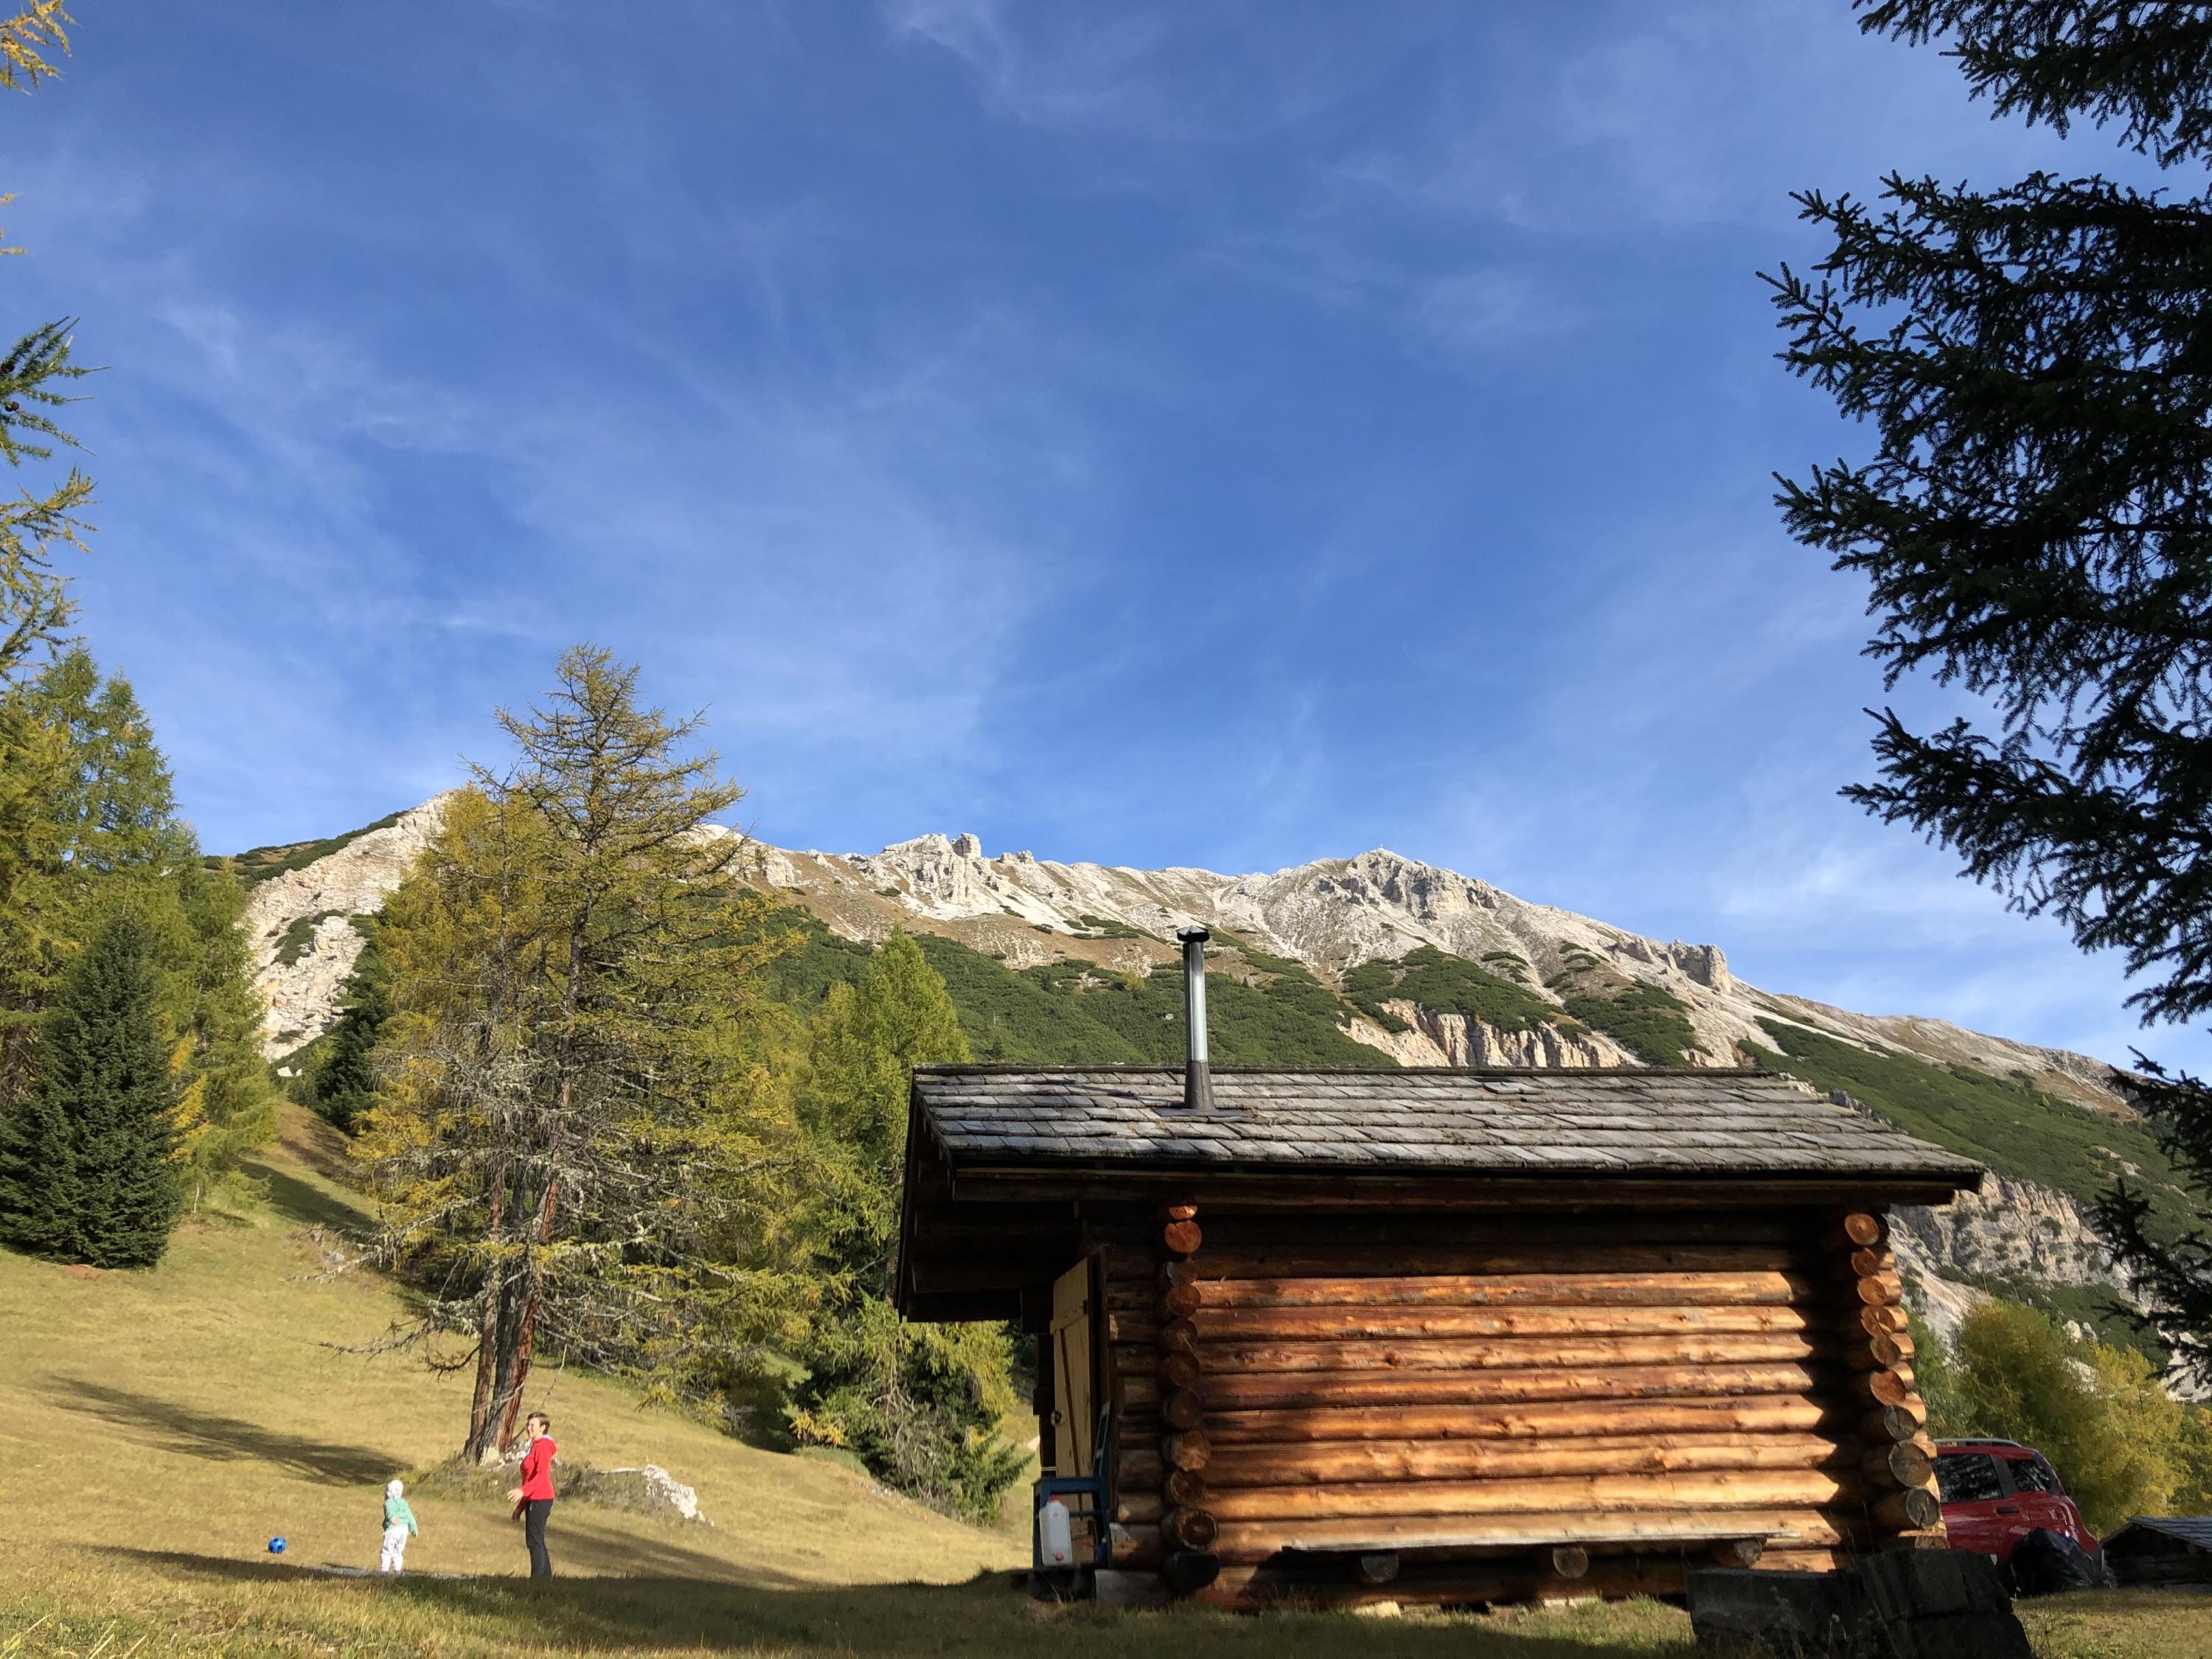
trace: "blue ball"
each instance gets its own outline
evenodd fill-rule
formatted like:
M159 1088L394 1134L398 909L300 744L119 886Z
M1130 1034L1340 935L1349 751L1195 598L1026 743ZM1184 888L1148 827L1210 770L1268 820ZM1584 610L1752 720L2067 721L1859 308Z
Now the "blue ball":
M271 1554L280 1554L285 1552L287 1546L286 1539L280 1535L272 1538L268 1541L267 1549Z

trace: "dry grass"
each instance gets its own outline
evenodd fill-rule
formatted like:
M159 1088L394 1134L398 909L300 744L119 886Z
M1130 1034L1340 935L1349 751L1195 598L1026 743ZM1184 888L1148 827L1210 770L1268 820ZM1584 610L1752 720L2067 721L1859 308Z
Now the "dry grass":
M270 1204L249 1217L188 1223L161 1267L149 1273L93 1273L0 1254L0 1558L63 1543L258 1562L272 1534L290 1540L283 1565L374 1565L381 1483L451 1455L466 1421L465 1379L432 1377L412 1358L339 1352L383 1334L395 1313L389 1290L373 1279L327 1281L308 1229L343 1218L354 1197L316 1170L318 1123L297 1114L267 1162ZM1022 1559L1022 1540L964 1526L886 1492L838 1463L750 1449L667 1413L645 1411L618 1385L541 1369L532 1400L552 1412L565 1455L602 1468L658 1462L697 1488L711 1530L573 1506L556 1515L557 1563L566 1572L708 1577L767 1588L874 1579L957 1582ZM514 1571L524 1559L520 1534L497 1501L449 1501L432 1494L416 1505L424 1535L410 1549L410 1565L465 1573Z
M295 1115L267 1164L270 1203L247 1216L191 1223L155 1273L101 1275L0 1255L0 1659L40 1655L499 1654L1017 1655L1046 1645L1077 1659L1183 1650L1196 1655L1474 1656L1489 1659L1689 1654L1688 1623L1677 1611L1641 1601L1496 1617L1141 1614L1039 1606L1012 1592L1006 1572L1027 1553L1021 1533L970 1528L888 1494L838 1463L750 1449L665 1413L641 1410L621 1388L596 1379L545 1374L540 1392L567 1453L602 1468L655 1461L697 1486L711 1530L570 1504L556 1513L554 1545L562 1578L538 1586L521 1578L521 1540L496 1499L422 1495L409 1577L392 1583L317 1570L373 1565L381 1482L450 1454L465 1417L462 1382L430 1378L410 1359L340 1352L384 1331L394 1312L389 1291L374 1280L325 1281L311 1230L343 1219L356 1200L329 1176L333 1148L313 1121ZM2105 1595L2027 1610L2042 1652L2057 1659L2194 1659L2211 1650L2212 1601ZM281 1559L264 1549L277 1532L290 1541Z
M2062 1596L2020 1605L2019 1612L2039 1655L2050 1659L2203 1659L2212 1653L2212 1595L2179 1591L2124 1590Z
M70 1611L27 1632L22 1654L87 1654L106 1641L102 1659L125 1652L233 1655L339 1653L352 1656L620 1655L628 1659L707 1653L815 1659L916 1655L1030 1656L1045 1648L1068 1659L1127 1659L1167 1651L1285 1659L1326 1654L1376 1659L1563 1659L1596 1655L1690 1656L1686 1620L1650 1602L1586 1607L1498 1618L1413 1616L1388 1621L1311 1613L1249 1619L1201 1612L1116 1615L1090 1606L1043 1607L1012 1592L1000 1575L961 1586L884 1585L764 1590L691 1579L561 1579L539 1587L520 1578L334 1580L271 1565L142 1557L68 1561L58 1553L44 1559L58 1580L31 1598L39 1615L61 1602Z

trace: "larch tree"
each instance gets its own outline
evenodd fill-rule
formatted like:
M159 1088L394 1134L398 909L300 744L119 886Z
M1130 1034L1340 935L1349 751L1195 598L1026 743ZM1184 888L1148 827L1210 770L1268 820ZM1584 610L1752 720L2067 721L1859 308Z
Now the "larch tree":
M1953 1366L1951 1433L2011 1438L2035 1446L2050 1459L2094 1531L2101 1534L2136 1513L2163 1513L2184 1474L2179 1455L2186 1409L2161 1389L2149 1359L2136 1351L2073 1340L2045 1313L2015 1304L1993 1300L1976 1307L1960 1323Z
M635 672L598 648L576 647L560 660L557 687L541 707L498 717L516 749L513 765L452 799L434 841L385 908L377 943L389 970L392 1008L377 1054L382 1081L360 1145L386 1213L381 1249L423 1291L423 1318L396 1337L414 1343L457 1333L468 1345L458 1358L430 1340L432 1363L474 1371L464 1457L483 1461L511 1442L537 1353L550 1344L566 1358L678 1388L702 1351L726 1340L775 1293L771 1274L746 1267L741 1243L790 1150L723 1107L726 1028L759 1006L761 968L784 947L764 896L746 884L750 843L715 823L744 794L695 744L701 723L638 705Z
M1962 856L1965 874L2002 891L2022 913L2057 916L2084 950L2116 949L2144 985L2130 1000L2146 1020L2187 1020L2212 1011L2212 5L2114 0L1858 0L1863 29L1917 44L1941 40L1991 111L2067 131L2084 121L2148 157L2174 181L2164 191L2041 172L1986 190L1893 173L1875 202L1807 191L1796 199L1832 246L1811 271L1770 277L1790 367L1873 429L1872 453L1780 479L1779 503L1792 534L1869 581L1874 656L1892 684L1916 672L1974 695L1985 712L1919 731L1893 709L1874 716L1877 778L1844 793L1887 821L1907 823ZM2100 1208L2101 1223L2160 1329L2207 1382L2212 1373L2212 1115L2201 1086L2147 1066L2148 1087L2130 1078L2176 1167L2195 1184L2201 1227L2180 1239L2158 1236L2142 1194L2119 1184Z
M93 483L74 467L57 481L0 495L0 683L12 678L40 650L64 636L73 609L66 577L56 567L56 555L64 548L81 547L82 510L92 501ZM20 337L0 361L0 457L11 469L52 459L55 446L76 447L53 416L70 400L69 383L91 372L72 360L72 319L38 324ZM28 92L58 73L47 52L66 53L68 14L58 0L35 0L0 21L0 88ZM0 256L21 251L0 246Z
M33 990L48 978L50 942L37 911L42 878L65 850L48 804L70 763L65 739L13 697L0 696L0 1110L12 1096L40 1004ZM92 500L92 482L73 466L62 476L0 490L0 692L12 692L67 633L74 609L67 574L58 566L60 553L82 547L82 512ZM71 359L71 323L63 319L33 325L0 356L0 456L11 475L76 443L55 419L72 382L88 371ZM58 73L51 55L66 53L68 15L58 0L36 0L0 20L0 88L29 92Z
M127 913L111 919L66 972L41 1025L36 1081L27 1100L0 1120L0 1231L18 1249L104 1267L150 1267L165 1252L180 1197L173 1155L174 1092L167 1043L155 1006L159 988L145 927Z

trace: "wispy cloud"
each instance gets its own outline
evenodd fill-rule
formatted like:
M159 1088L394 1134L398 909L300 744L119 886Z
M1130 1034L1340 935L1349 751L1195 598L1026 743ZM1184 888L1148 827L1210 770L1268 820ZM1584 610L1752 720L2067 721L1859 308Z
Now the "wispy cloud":
M1446 32L1445 21L1419 7L1370 7L1352 30L1335 6L1284 0L1204 8L1152 4L1113 9L1016 6L1001 0L884 0L882 16L893 38L947 52L967 69L992 110L1039 127L1159 141L1224 144L1273 137L1343 106Z
M2052 143L1966 106L1954 68L1933 50L1916 53L1861 34L1851 10L1826 0L1706 0L1662 8L1614 4L1563 55L1556 38L1496 23L1486 42L1497 61L1434 101L1417 138L1395 135L1347 156L1340 173L1420 212L1583 237L1610 221L1684 233L1702 226L1771 222L1789 191L1811 185L1869 191L1882 173L2003 166L2024 151L2054 156Z
M1480 269L1452 274L1431 283L1415 307L1419 320L1437 339L1456 350L1478 355L1527 346L1573 328L1579 320L1579 313L1528 272L1496 269Z

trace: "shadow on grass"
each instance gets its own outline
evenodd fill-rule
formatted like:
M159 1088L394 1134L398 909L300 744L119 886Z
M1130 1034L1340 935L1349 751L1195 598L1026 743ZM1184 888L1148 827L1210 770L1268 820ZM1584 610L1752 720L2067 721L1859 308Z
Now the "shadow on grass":
M348 1136L306 1108L286 1108L282 1111L277 1147L296 1158L312 1171L343 1187L350 1187L360 1174L349 1160Z
M362 1206L326 1192L271 1164L250 1159L242 1161L245 1170L264 1187L270 1208L281 1216L301 1224L343 1231L357 1230L368 1222L367 1212Z
M1250 1618L1191 1610L1122 1613L1089 1604L1046 1608L1029 1601L1002 1571L985 1572L963 1584L763 1587L679 1576L579 1578L325 1577L271 1562L108 1547L100 1553L188 1577L301 1589L304 1579L358 1614L365 1596L398 1598L413 1615L451 1619L450 1638L594 1654L671 1650L836 1655L883 1659L920 1652L1029 1656L1042 1646L1083 1656L1247 1654L1273 1659L1311 1659L1340 1655L1382 1659L1597 1659L1602 1655L1689 1656L1689 1644L1489 1627L1486 1621L1413 1624L1313 1612Z
M549 1532L549 1547L558 1574L565 1561L620 1580L658 1580L695 1583L702 1588L726 1587L737 1589L804 1590L821 1588L818 1580L804 1578L772 1569L749 1565L680 1543L672 1536L656 1537L605 1523L570 1500L556 1504ZM526 1547L520 1525L513 1527L519 1574L526 1562ZM673 1534L691 1530L678 1522L662 1521L657 1527Z
M380 1484L392 1471L405 1467L404 1460L358 1446L342 1445L276 1431L247 1421L202 1412L164 1400L78 1378L59 1378L46 1391L59 1407L103 1419L145 1442L210 1460L261 1462L314 1477L357 1485Z

